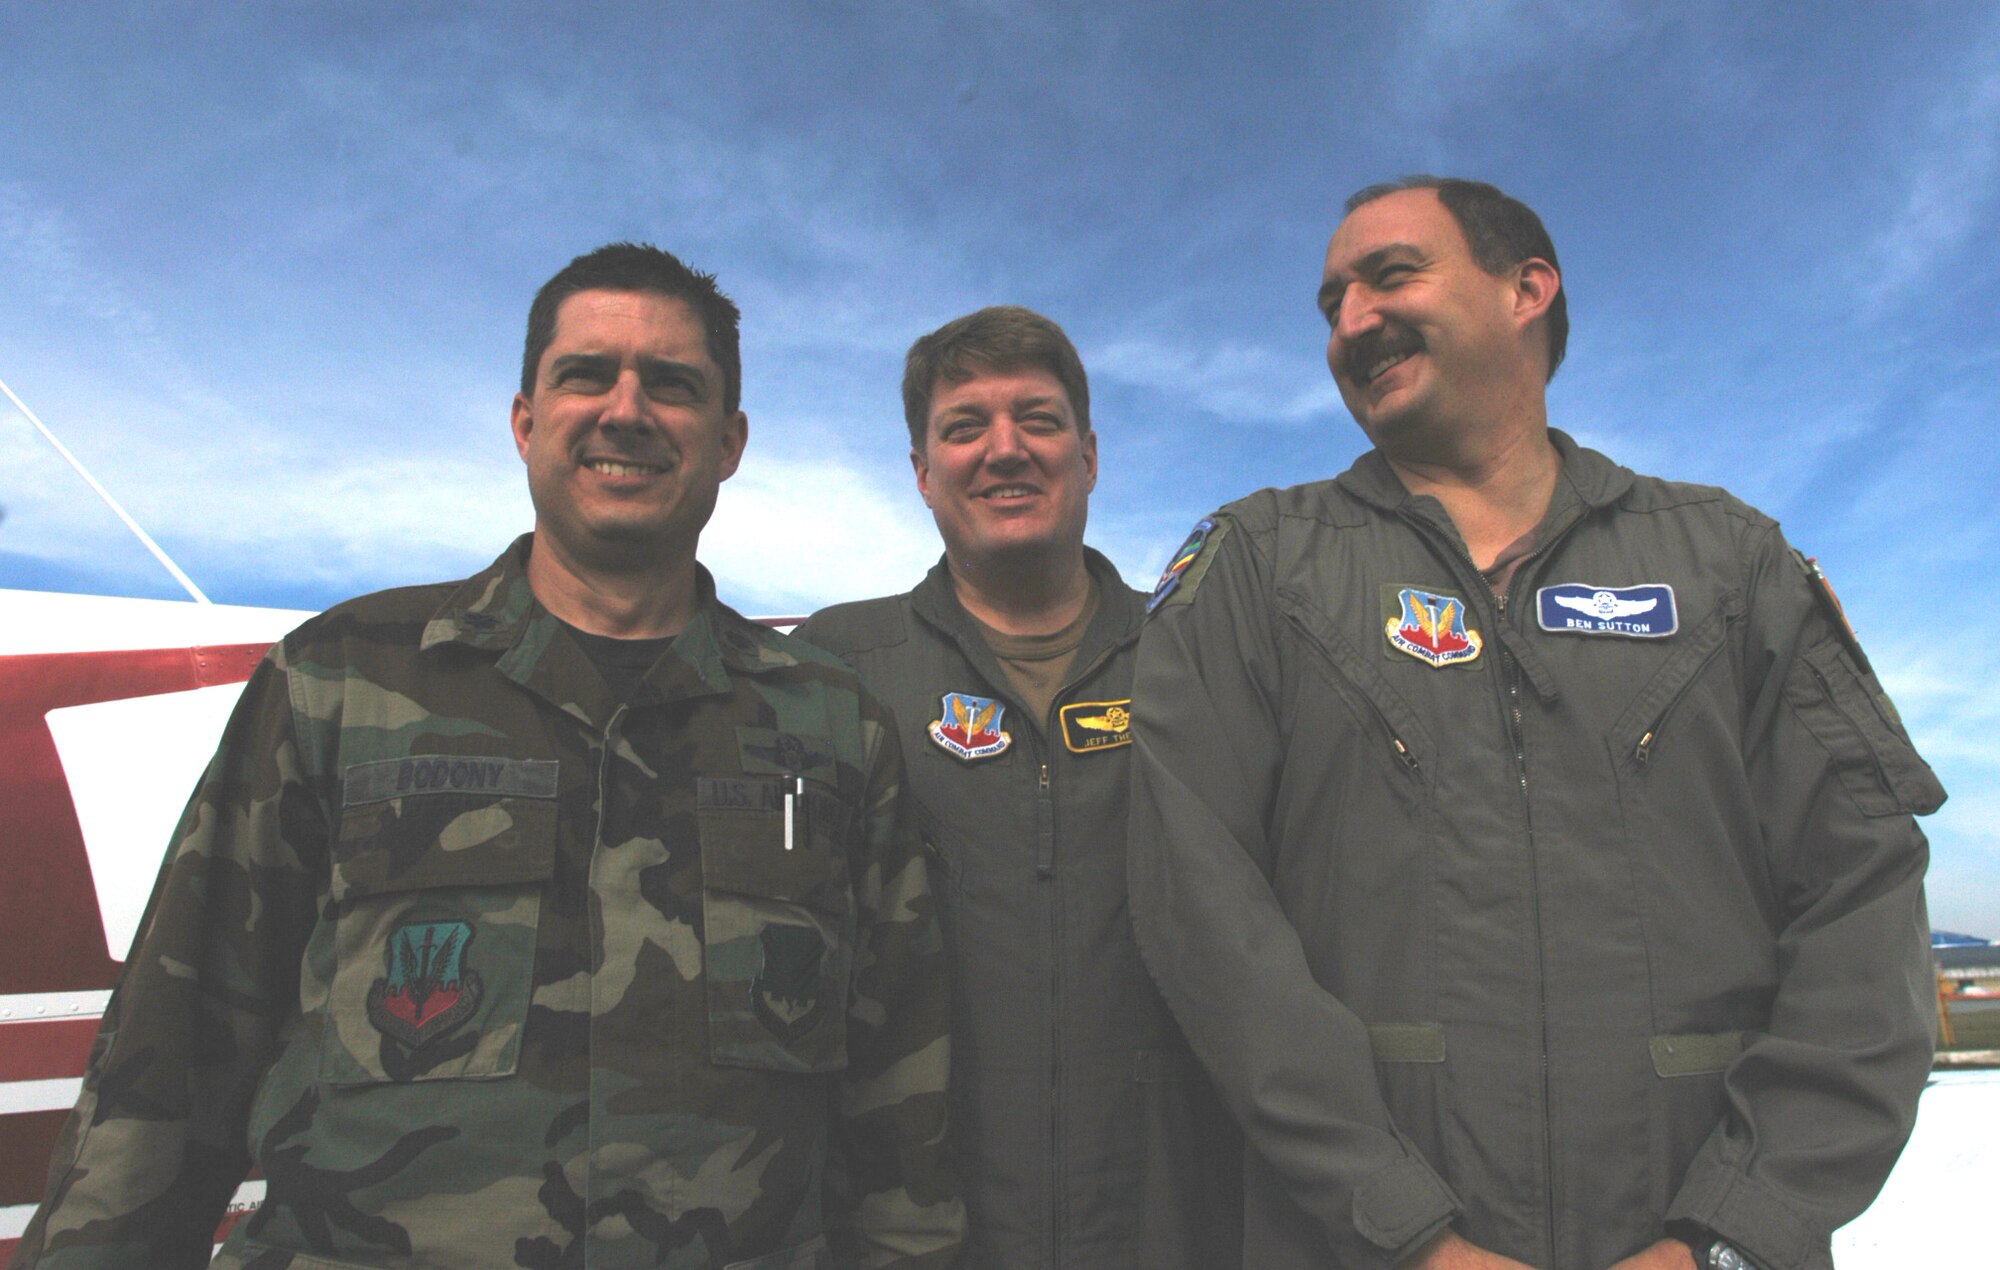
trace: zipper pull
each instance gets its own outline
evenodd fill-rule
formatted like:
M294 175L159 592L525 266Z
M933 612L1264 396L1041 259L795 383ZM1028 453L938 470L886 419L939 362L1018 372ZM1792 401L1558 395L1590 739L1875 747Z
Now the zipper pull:
M1635 758L1641 763L1647 762L1657 733L1653 730L1648 730L1640 739L1635 749Z
M1403 741L1392 736L1392 745L1400 761L1412 772L1417 771L1420 765L1418 758L1408 748Z
M1040 765L1039 774L1039 786L1042 791L1047 791L1050 787L1050 773L1048 763L1044 763Z

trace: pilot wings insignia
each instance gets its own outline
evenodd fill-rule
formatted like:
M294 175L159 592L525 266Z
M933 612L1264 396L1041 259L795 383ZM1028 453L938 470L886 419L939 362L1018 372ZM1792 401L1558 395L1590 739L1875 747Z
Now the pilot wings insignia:
M1587 599L1564 595L1553 595L1552 600L1564 607L1602 619L1630 616L1657 608L1658 599L1636 600L1622 600L1610 591L1599 591Z
M1059 711L1065 746L1071 753L1088 753L1116 748L1131 744L1131 700L1111 702L1077 702L1064 705Z
M971 694L951 692L943 695L940 719L929 723L928 734L939 747L961 759L967 761L999 755L1011 745L1011 735L999 727L1005 708L1001 701Z

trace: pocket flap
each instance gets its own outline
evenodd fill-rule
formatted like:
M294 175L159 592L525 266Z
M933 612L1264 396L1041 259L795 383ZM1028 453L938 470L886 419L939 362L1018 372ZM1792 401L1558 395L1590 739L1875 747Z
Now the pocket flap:
M698 816L704 884L707 889L806 904L838 912L846 909L846 872L841 852L848 810L838 797L807 779L802 792L787 799L784 782L775 778L750 777L726 780L701 779L698 789Z
M361 896L444 887L474 887L544 882L553 874L556 834L556 802L540 798L448 793L382 800L344 807L333 852L331 894L337 903Z

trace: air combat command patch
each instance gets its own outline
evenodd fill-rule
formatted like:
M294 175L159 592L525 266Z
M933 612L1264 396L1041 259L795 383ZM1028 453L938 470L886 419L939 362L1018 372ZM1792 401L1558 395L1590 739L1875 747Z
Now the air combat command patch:
M964 693L951 692L943 695L940 719L929 724L928 731L933 741L941 748L963 760L970 761L999 755L1011 745L1011 735L1000 728L1005 706L997 700Z
M368 1017L378 1030L413 1050L459 1026L474 1013L484 992L480 976L464 963L475 929L466 921L430 921L403 924L391 935L386 952L388 975L376 979L365 1000Z
M1480 633L1465 623L1466 605L1461 598L1422 589L1391 584L1382 587L1382 600L1388 649L1416 658L1434 668L1469 665L1479 657L1484 644Z
M1133 738L1131 731L1131 700L1106 702L1078 702L1065 705L1059 711L1065 746L1072 753L1089 753L1131 745Z
M1226 519L1205 518L1198 522L1182 545L1174 553L1145 605L1149 615L1178 592L1183 602L1191 600L1194 592L1214 555L1214 550L1226 535L1231 522Z

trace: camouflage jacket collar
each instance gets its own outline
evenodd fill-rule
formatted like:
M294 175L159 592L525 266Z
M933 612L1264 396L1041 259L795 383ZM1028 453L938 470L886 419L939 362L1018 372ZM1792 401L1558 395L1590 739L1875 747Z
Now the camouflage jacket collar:
M426 651L453 643L497 654L496 669L571 713L597 721L616 708L587 657L568 636L563 623L538 603L527 581L527 563L534 541L532 533L521 535L489 567L460 584L426 625L420 647ZM798 664L775 632L742 616L718 600L712 574L697 564L697 611L692 621L672 642L646 676L632 706L729 693L731 672L754 674Z
M1549 437L1561 458L1564 476L1589 511L1614 504L1632 487L1634 473L1599 452L1579 445L1560 429L1549 428ZM1413 498L1380 452L1370 448L1336 479L1340 488L1353 497L1384 511L1396 511Z

